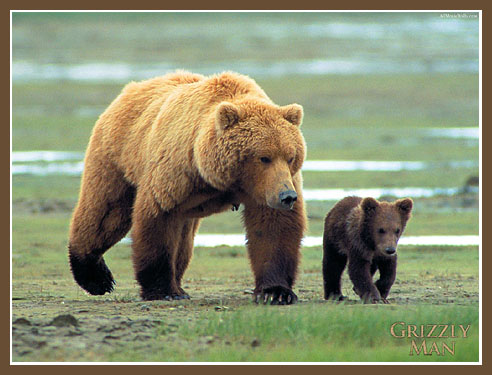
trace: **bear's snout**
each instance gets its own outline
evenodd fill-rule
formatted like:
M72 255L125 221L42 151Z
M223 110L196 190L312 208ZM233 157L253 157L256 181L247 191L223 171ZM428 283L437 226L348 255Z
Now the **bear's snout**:
M396 248L391 246L392 247L386 247L385 249L385 253L388 255L394 255L396 252Z
M286 190L288 191L284 191L280 192L279 196L279 200L282 208L288 209L292 209L294 205L294 204L297 200L297 194L295 191L291 190Z

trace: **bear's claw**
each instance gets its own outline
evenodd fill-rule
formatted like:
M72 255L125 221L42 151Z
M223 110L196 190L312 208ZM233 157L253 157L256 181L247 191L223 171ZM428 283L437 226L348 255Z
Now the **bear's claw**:
M142 298L145 300L161 300L168 301L177 300L190 299L190 296L186 293L185 292L181 293L164 294L158 293L152 293L146 292L148 293L142 294Z
M254 295L254 302L258 304L259 303L268 304L269 301L271 305L286 305L295 304L298 300L297 295L291 290L287 288L280 286L275 286L262 289L261 293L256 292Z

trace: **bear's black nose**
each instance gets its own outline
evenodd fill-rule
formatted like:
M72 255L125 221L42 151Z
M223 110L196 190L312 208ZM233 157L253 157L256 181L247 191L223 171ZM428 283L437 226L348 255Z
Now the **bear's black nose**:
M287 190L289 191L284 191L279 194L279 199L281 203L282 206L287 209L291 209L297 199L297 195L295 191L291 190Z
M385 251L388 255L392 255L396 252L396 248L394 247L387 247L385 250Z

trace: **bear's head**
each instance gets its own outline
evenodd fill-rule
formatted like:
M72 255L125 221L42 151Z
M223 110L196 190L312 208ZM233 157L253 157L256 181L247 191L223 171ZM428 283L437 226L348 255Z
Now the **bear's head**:
M378 253L387 256L395 256L399 239L402 234L411 215L413 202L411 198L400 199L392 203L386 202L380 202L373 198L368 197L362 200L360 204L363 216L362 225L363 225L362 236L364 241L373 249Z
M305 157L305 141L299 129L303 118L303 108L297 104L278 106L268 101L245 99L233 103L224 100L214 109L213 126L209 126L208 132L200 134L198 138L198 150L195 154L200 174L208 183L220 190L239 189L260 205L265 205L277 209L292 209L297 199L297 192L292 179L300 170Z

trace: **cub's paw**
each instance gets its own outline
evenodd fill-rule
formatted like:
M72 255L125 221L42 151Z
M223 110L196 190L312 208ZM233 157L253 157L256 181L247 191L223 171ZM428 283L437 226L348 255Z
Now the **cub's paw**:
M179 300L190 299L190 296L187 294L172 294L164 296L163 300L169 301L174 300Z
M341 294L330 294L327 298L325 295L325 299L327 300L340 302L348 299L348 297Z
M270 303L272 305L288 305L296 303L298 299L297 295L290 289L282 286L274 286L272 287L263 288L259 291L255 291L254 296L254 301L257 303L261 303L266 304Z
M367 296L369 297L365 298L362 299L365 304L389 304L389 302L385 299L378 296Z
M179 293L173 294L172 297L173 300L177 300L190 299L190 297L180 286L179 289Z

